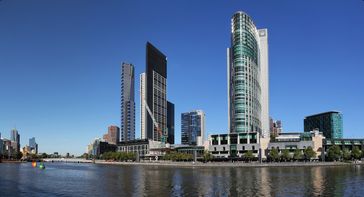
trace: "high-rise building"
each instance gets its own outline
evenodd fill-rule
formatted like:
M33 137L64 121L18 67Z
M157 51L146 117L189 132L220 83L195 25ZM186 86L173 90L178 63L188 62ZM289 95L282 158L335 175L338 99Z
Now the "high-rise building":
M15 129L15 128L11 130L10 133L12 143L13 149L14 147L15 152L18 152L16 153L20 152L20 136L17 129Z
M182 144L195 145L202 146L204 141L205 129L205 115L203 111L201 110L197 110L193 111L184 113L181 114L181 142Z
M282 125L282 121L280 120L273 120L271 117L270 120L270 136L275 137L279 136L282 132L283 130Z
M35 137L33 137L29 139L29 144L30 152L35 153L33 154L38 154L38 145L35 140Z
M110 144L112 144L117 145L120 140L120 128L116 126L113 125L108 127L108 132L103 137L104 140Z
M327 112L321 113L305 117L304 122L304 131L307 132L317 129L322 132L324 136L328 139L339 139L343 138L343 114L337 111L329 111Z
M167 142L171 144L174 144L175 128L174 120L175 121L174 117L175 113L174 108L174 104L168 101L167 102L167 125L168 135Z
M231 20L231 46L227 51L228 87L229 129L230 133L242 133L257 132L261 133L263 137L269 137L269 103L268 62L268 34L267 29L258 30L254 24L250 16L243 12L239 11L234 14Z
M151 116L148 112L146 115L145 122L146 138L151 139L155 141L160 141L165 142L168 135L167 130L167 69L167 60L166 56L155 47L151 43L147 42L146 47L146 63L145 86L145 101L147 106L151 112ZM154 116L154 118L151 117Z
M146 99L145 96L146 95L145 92L146 91L145 78L146 74L145 73L141 73L143 74L140 74L140 119L141 135L141 139L147 139L147 136L145 122L146 116L145 99Z
M126 63L122 63L121 68L121 133L120 138L121 141L125 141L134 140L135 138L135 110L134 87L134 66L131 64Z

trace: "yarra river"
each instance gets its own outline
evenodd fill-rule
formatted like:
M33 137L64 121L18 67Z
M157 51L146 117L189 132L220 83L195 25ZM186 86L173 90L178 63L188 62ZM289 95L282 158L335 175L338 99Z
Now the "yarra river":
M31 167L31 163L12 164L8 163L0 163L0 196L102 196L217 196L364 196L364 166L331 166L309 167L267 167L255 168L221 167L183 168L167 166L140 166L136 165L130 166L87 164L55 163L46 163L46 170Z

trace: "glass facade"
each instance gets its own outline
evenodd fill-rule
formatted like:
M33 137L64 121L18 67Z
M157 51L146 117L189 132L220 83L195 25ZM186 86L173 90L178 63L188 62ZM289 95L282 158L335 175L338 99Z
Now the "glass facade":
M231 25L232 29L231 34L231 47L228 52L229 54L229 107L229 119L230 131L231 133L252 132L252 131L261 132L261 87L259 61L258 34L257 30L251 18L246 14L242 12L236 12L231 20Z
M304 131L307 132L311 131L315 129L319 129L320 132L323 132L324 136L329 139L339 139L343 138L343 117L341 113L339 112L333 111L329 111L331 112L327 112L314 115L305 117L304 122Z

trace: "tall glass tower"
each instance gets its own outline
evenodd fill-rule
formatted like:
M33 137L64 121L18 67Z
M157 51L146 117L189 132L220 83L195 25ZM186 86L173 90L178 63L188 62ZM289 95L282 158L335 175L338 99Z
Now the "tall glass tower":
M126 63L122 63L121 68L121 118L120 141L127 141L134 140L135 138L135 109L134 86L134 65Z
M227 51L228 95L229 121L229 129L230 133L241 133L258 132L264 137L269 137L269 124L268 71L268 54L267 29L258 30L254 24L250 16L243 12L239 11L234 14L231 20L231 46Z

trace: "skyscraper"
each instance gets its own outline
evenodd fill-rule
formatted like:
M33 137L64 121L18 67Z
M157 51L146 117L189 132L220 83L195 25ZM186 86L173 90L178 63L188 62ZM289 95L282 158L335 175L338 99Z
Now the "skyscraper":
M147 137L145 122L146 116L147 115L146 113L145 102L144 102L146 98L145 97L146 93L145 95L146 88L145 81L145 73L141 73L143 74L140 74L140 119L141 135L141 139L146 139Z
M243 12L239 11L234 14L231 20L231 47L227 50L228 96L228 105L229 129L230 133L240 133L259 132L264 137L269 137L269 100L268 93L269 89L268 78L268 36L267 29L258 30L249 16Z
M315 129L319 129L319 131L323 132L323 134L326 138L331 139L339 139L343 138L343 114L337 111L329 111L327 112L321 113L305 117L304 122L304 131L307 132L312 131Z
M135 112L134 89L134 66L131 64L126 63L122 63L121 68L121 131L120 138L121 141L125 141L134 140L135 138Z
M108 127L108 132L103 137L104 140L110 144L112 144L117 145L117 144L120 140L120 128L116 126L112 125Z
M17 129L15 129L15 128L11 130L10 133L12 144L14 145L13 147L17 153L20 152L20 136Z
M193 111L184 113L181 114L181 138L182 144L195 145L202 146L204 142L205 128L205 115L203 111L201 110L197 110Z
M29 139L29 145L30 151L36 154L38 154L38 145L35 140L35 137L33 137Z
M147 42L146 47L146 61L145 90L145 101L152 114L147 113L145 117L145 122L146 138L151 139L157 141L164 141L168 135L167 130L167 98L166 100L167 92L167 60L166 56L155 47L151 43ZM153 120L152 116L154 116L154 122Z
M174 108L174 104L168 101L167 102L167 121L168 135L167 142L171 144L174 144L175 128L174 120L175 121L174 117L175 113Z

